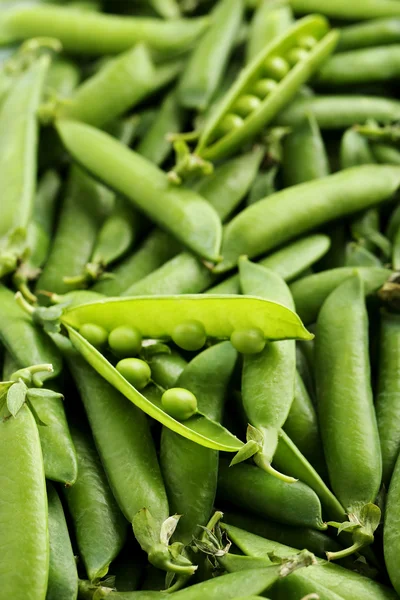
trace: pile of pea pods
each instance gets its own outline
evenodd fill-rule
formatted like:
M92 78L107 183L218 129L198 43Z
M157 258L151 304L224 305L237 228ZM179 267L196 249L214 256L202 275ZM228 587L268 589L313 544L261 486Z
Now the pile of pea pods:
M0 0L0 600L258 600L400 600L400 210L400 0Z

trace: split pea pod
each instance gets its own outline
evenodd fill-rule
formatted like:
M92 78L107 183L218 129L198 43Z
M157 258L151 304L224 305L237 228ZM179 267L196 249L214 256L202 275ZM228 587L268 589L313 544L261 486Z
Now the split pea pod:
M400 183L400 168L380 165L368 165L345 170L318 180L307 182L281 191L248 207L236 216L225 228L222 249L223 261L214 268L214 272L223 272L234 267L241 254L246 254L251 258L273 249L279 245L319 225L370 207L390 198L398 188Z
M400 42L400 18L381 18L369 21L358 23L341 28L338 49L339 51L355 49L364 47L377 46L385 44L394 44Z
M396 600L396 595L393 590L369 578L331 562L317 558L317 564L308 569L304 573L311 582L315 582L333 591L339 593L343 600L353 600L358 597L367 600ZM247 556L260 557L264 558L271 553L281 558L291 557L299 551L278 542L269 540L239 528L224 523L222 526L233 543ZM301 571L292 575L286 580L296 582L297 576L302 574Z
M246 48L246 62L249 63L265 46L268 43L288 30L292 24L294 18L290 7L285 1L270 2L267 0L262 0L256 9L252 18Z
M321 178L329 175L329 162L325 147L316 119L310 113L303 123L296 128L284 139L283 146L283 178L286 187Z
M320 272L302 278L291 284L290 288L295 302L296 310L305 323L309 324L315 322L322 305L331 292L340 284L353 275L358 274L362 279L364 283L364 293L367 295L374 293L388 280L392 272L388 269L377 267L342 267Z
M15 417L3 420L4 412L0 418L0 537L7 550L1 560L0 578L1 594L14 600L45 600L49 568L49 549L47 503L45 477L39 436L35 420L28 407L24 405Z
M271 42L247 65L228 92L223 101L207 120L194 153L207 160L216 160L233 154L245 143L253 139L295 95L301 85L305 83L318 68L321 63L334 51L338 38L338 33L334 31L329 32L327 22L319 16L311 16L297 22L286 32Z
M169 183L167 176L164 172L138 154L128 149L106 134L84 124L67 121L60 121L57 126L64 144L78 162L97 177L120 193L126 195L131 202L157 224L166 229L191 250L202 257L213 261L218 260L221 232L221 223L213 208L198 194L188 189L178 188Z
M78 591L78 577L75 559L65 518L64 511L57 492L51 484L47 484L48 512L49 541L50 547L49 577L46 600L76 600Z
M92 580L103 577L108 571L109 565L122 549L126 535L127 524L113 497L96 451L88 431L79 430L75 427L71 430L78 457L78 478L72 487L64 489L64 494L73 524L79 552L89 579Z
M388 123L400 119L400 102L390 98L376 96L344 95L318 95L296 99L286 108L281 111L274 123L280 126L295 126L302 122L309 112L314 115L321 129L345 129L358 123L362 123L369 119L373 119L381 123Z
M324 303L318 317L315 353L318 408L323 445L332 489L349 514L354 514L361 524L360 529L355 531L352 548L331 556L340 558L373 541L373 532L379 523L379 509L373 505L380 486L382 471L382 459L376 418L372 400L368 346L368 318L365 305L363 283L359 276L352 276L336 288ZM329 370L323 367L330 364Z
M243 361L242 382L241 386L243 407L250 424L257 429L262 438L260 451L253 457L259 467L284 480L293 481L293 479L276 472L271 465L278 442L279 431L287 419L294 396L296 364L295 341L285 341L268 343L262 351L256 354L246 354ZM239 261L239 269L240 285L243 293L264 298L278 302L294 311L294 303L288 287L280 277L271 271L260 265L255 264L242 257Z
M0 227L0 277L15 270L18 261L26 247L28 228L34 206L36 180L38 129L37 112L43 90L46 75L50 62L49 55L43 55L32 63L30 67L19 75L1 107L0 118L0 137L8 151L1 156L0 167L0 176L6 191L2 201L2 215Z
M172 511L182 515L176 531L177 538L184 543L190 543L194 535L199 534L199 526L206 526L210 517L216 494L218 467L218 455L217 451L204 448L180 436L164 426L161 437L161 467ZM224 403L229 383L237 357L237 353L229 342L222 342L203 351L186 366L174 386L189 389L197 397L199 410L214 420L221 421Z
M129 49L136 43L143 42L153 49L167 55L181 52L189 48L208 25L208 19L202 18L188 20L184 19L165 21L157 19L137 17L129 17L85 11L72 10L66 7L49 4L11 6L2 13L1 24L1 39L3 43L10 43L38 36L53 37L59 40L67 53L96 55L115 54Z
M181 105L188 109L204 110L209 104L223 76L230 55L233 49L243 17L244 7L244 0L220 0L211 14L211 24L198 43L187 63L178 86L178 98Z

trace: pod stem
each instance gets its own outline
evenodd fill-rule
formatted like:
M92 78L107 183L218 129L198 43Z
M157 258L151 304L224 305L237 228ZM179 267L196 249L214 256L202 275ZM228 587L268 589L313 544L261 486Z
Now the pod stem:
M263 454L262 452L258 452L254 457L254 461L258 467L273 476L287 483L292 484L298 481L296 478L286 475L276 470Z
M379 507L371 502L366 504L356 507L353 512L349 512L348 516L349 521L341 523L335 522L328 522L328 525L338 528L338 534L344 531L352 534L353 544L342 550L335 552L327 552L327 556L328 560L335 560L347 557L360 550L365 546L372 544L374 540L374 533L380 523L381 517L381 511Z
M359 550L365 545L360 542L356 542L352 544L352 545L345 549L339 551L333 552L326 552L326 554L328 561L334 560L338 560L350 556Z

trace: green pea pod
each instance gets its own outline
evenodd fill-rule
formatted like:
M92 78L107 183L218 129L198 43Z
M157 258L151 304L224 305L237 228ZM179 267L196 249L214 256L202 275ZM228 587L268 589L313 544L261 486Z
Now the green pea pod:
M187 365L187 361L177 352L173 350L169 353L157 353L151 356L151 358L147 360L151 368L152 380L163 388L166 389L177 386L175 384Z
M2 564L0 575L1 595L18 600L45 599L49 567L49 548L46 485L39 437L35 420L28 407L24 404L17 416L4 420L2 414L0 420L0 478L4 482L0 489L0 537L7 550L2 558Z
M180 17L180 8L177 0L150 0L150 3L153 9L161 16L166 19L174 19Z
M291 239L322 224L370 207L390 198L400 185L400 171L396 167L372 165L351 168L320 179L288 188L250 206L237 215L225 228L222 250L223 261L214 268L214 272L223 272L234 267L241 254L246 254L251 258L266 252Z
M287 282L294 279L306 269L319 260L328 250L331 242L327 236L320 234L315 234L294 242L260 260L259 264L273 271ZM214 294L237 294L240 292L239 275L234 275L211 287L206 293Z
M28 227L33 212L35 193L38 131L37 112L50 60L49 56L44 55L39 58L24 72L17 78L1 107L0 122L0 136L8 150L2 157L0 164L0 176L6 191L2 201L2 215L0 227L0 277L14 270L26 247L26 242Z
M391 243L380 231L380 217L378 209L374 208L371 208L353 221L351 225L351 231L354 238L362 243L369 250L378 250L387 259L390 257L392 249Z
M390 277L391 271L388 269L373 267L342 267L307 276L293 283L290 287L298 313L305 323L312 323L316 321L320 309L326 299L333 290L345 280L353 275L358 274L362 279L364 283L364 291L366 295L372 294L380 288Z
M85 11L72 10L66 7L49 4L39 4L39 5L11 6L1 15L1 43L10 43L38 36L52 37L60 40L64 51L68 53L93 55L114 54L128 50L135 44L142 42L148 44L150 48L160 52L165 56L181 52L189 48L208 25L208 19L204 18L163 21L158 19L122 16Z
M250 27L246 48L246 63L249 63L264 49L265 45L284 33L289 29L293 22L293 14L290 7L285 1L271 2L263 0L259 4L253 15Z
M240 513L235 513L224 510L223 522L234 526L267 539L291 546L300 550L305 547L311 552L320 557L325 558L325 552L338 550L342 547L336 540L332 539L326 534L320 531L314 529L301 527L293 527L251 515Z
M372 143L371 146L373 155L377 162L383 164L400 165L400 154L399 150L388 144L378 143Z
M89 177L78 168L73 167L70 172L66 194L62 206L58 224L48 258L41 275L36 283L36 291L44 290L59 294L64 294L71 290L71 285L64 282L64 276L80 276L91 256L99 228L104 219L112 208L114 201L114 195L108 190Z
M172 511L182 515L176 530L176 539L184 543L190 543L194 535L199 534L199 526L206 526L211 514L216 492L218 467L218 453L200 446L178 435L164 426L162 430L160 456L162 471ZM176 386L190 390L197 397L199 410L215 421L221 421L224 400L237 356L236 352L229 342L222 342L203 351L187 365L177 380Z
M65 58L59 58L50 65L46 80L46 87L50 95L55 94L62 98L69 97L77 86L80 78L80 73L77 65L71 61L70 61Z
M89 364L113 386L144 412L181 435L201 445L209 448L231 452L237 451L243 446L242 442L217 423L198 413L183 422L175 420L163 408L159 396L154 394L145 396L136 390L108 361L75 330L67 326L70 338L73 344Z
M74 527L78 548L89 579L92 580L103 577L108 571L110 563L118 554L123 546L126 535L127 524L122 515L113 497L96 451L88 434L74 427L72 430L72 434L78 457L78 477L74 486L63 490Z
M124 291L121 296L130 296L163 295L195 294L204 291L214 281L215 277L208 268L193 255L187 252L182 252L171 259L142 279L136 282Z
M373 156L368 140L355 130L350 128L342 136L340 147L340 165L342 169L350 168L356 166L368 164L373 164L376 162Z
M285 137L283 144L283 178L286 187L325 177L329 175L329 162L324 143L318 125L314 116L311 113L306 120Z
M365 507L374 501L379 490L382 472L382 461L377 424L372 399L368 345L368 318L365 306L363 283L359 276L352 276L336 288L324 303L318 318L315 354L318 407L322 440L332 489L349 514L355 514L358 525L355 530L353 547L336 554L331 558L344 556L373 541L373 531L379 523L374 523L375 515L364 514Z
M213 261L218 260L221 231L221 224L215 211L196 193L187 189L174 187L169 183L167 175L141 156L123 146L108 135L89 126L77 122L61 121L56 125L65 145L79 163L114 189L124 195L151 219L172 234L190 249L202 257Z
M278 165L273 165L275 166L270 167L268 171L263 172L259 172L254 180L253 184L251 188L247 199L245 204L249 205L253 204L266 197L271 195L277 191L277 186L276 179L278 172Z
M320 129L344 129L365 121L369 119L373 119L381 123L388 123L400 119L400 101L377 96L357 95L341 95L318 95L299 98L295 100L276 117L275 124L279 126L292 127L302 123L307 114L314 114Z
M176 296L117 298L103 300L65 309L61 321L66 325L78 330L84 323L92 323L100 326L109 331L121 325L130 325L138 328L144 338L155 339L170 339L177 326L186 321L197 320L203 324L207 336L219 339L229 339L235 329L245 330L257 327L262 331L266 339L273 341L289 339L313 339L313 335L306 330L297 315L286 307L272 301L249 296L245 298L241 296L186 295L182 297Z
M399 541L397 533L398 532L399 514L398 508L399 504L399 468L400 462L397 458L390 482L386 507L384 527L384 554L386 567L392 584L398 594L400 587L400 582L398 568L397 554L399 547Z
M46 597L46 600L76 600L78 591L78 577L75 559L64 514L63 508L58 495L55 489L51 484L47 484L49 540L50 548L49 579Z
M379 349L379 369L378 386L376 400L376 412L381 444L383 467L383 483L388 487L395 464L400 444L400 424L398 420L396 406L400 391L398 384L397 370L400 358L400 321L397 315L388 313L381 313L381 319Z
M113 277L96 282L92 289L108 296L116 296L120 295L131 286L157 269L171 258L177 254L181 248L179 243L167 233L161 230L155 229L148 235L139 248L110 271Z
M256 145L252 150L217 166L212 174L205 176L195 185L194 189L210 203L214 208L223 222L227 220L247 194L256 177L265 153L265 148Z
M366 248L360 244L354 243L352 242L346 245L346 254L345 267L368 267L377 268L382 267L382 263L377 256L376 256Z
M177 133L181 131L183 119L182 113L179 109L175 91L166 96L160 107L152 124L141 140L137 148L137 152L158 166L164 163L172 149L172 144L166 136Z
M212 21L211 25L200 40L188 61L179 83L178 90L179 103L186 108L199 110L203 110L207 107L223 76L226 65L235 43L244 12L243 0L220 0L211 14Z
M318 530L326 530L327 526L322 519L320 501L314 491L302 482L287 483L254 466L243 463L230 467L228 462L221 459L220 463L218 485L218 497L220 501L226 501L242 509L287 525L305 527L309 527Z
M341 28L341 33L338 46L338 50L343 51L372 46L380 46L386 44L398 43L400 40L400 22L398 18L381 18L379 19L358 23Z
M320 65L334 50L339 36L337 31L328 32L328 22L318 16L310 16L296 23L287 31L267 45L242 72L228 92L216 111L214 111L205 125L194 153L205 159L214 160L231 155L247 142L252 140L277 114L295 95L299 88L307 81ZM285 65L282 79L278 81L270 92L260 100L254 93L255 84L266 77L270 77L269 65L274 57L282 58ZM299 39L311 36L316 43L312 49L308 51L291 67L286 59L290 60L290 51L298 48ZM246 117L242 119L236 112L240 101L249 96L259 101L243 109Z
M310 581L321 585L334 592L339 592L343 600L353 600L358 597L367 600L396 600L396 595L393 590L369 578L331 562L317 558L317 564L304 573ZM224 523L222 526L233 543L247 556L264 557L271 553L280 558L286 558L297 554L298 550L274 541L268 540L239 528ZM290 580L295 580L303 573L301 572L291 574Z
M294 480L274 471L271 464L278 442L279 431L287 419L294 396L296 361L294 341L289 340L278 342L268 343L264 349L258 354L244 356L241 387L243 407L250 424L260 432L262 440L261 444L262 448L254 457L256 464L268 472L290 482ZM289 289L280 277L264 267L253 263L242 257L239 261L239 272L241 289L244 294L248 294L275 301L293 310L294 304Z
M354 21L366 19L372 19L381 17L400 16L400 6L391 0L365 0L362 4L357 2L349 4L344 0L336 0L334 4L327 0L290 0L291 6L296 14L302 14L315 11L330 17L345 20L350 20Z
M295 389L293 401L290 410L289 414L284 424L283 428L303 455L314 465L317 471L324 472L324 462L318 423L316 412L304 383L298 371L296 371L295 382Z

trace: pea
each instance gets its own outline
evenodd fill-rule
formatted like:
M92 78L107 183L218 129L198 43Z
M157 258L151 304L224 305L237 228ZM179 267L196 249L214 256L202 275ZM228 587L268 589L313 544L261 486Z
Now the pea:
M278 84L274 79L268 78L263 78L256 83L253 88L253 94L261 98L262 99L266 98L269 94L275 90Z
M106 330L102 327L98 325L91 323L86 323L81 326L79 331L82 336L91 344L97 348L103 347L106 343L108 338L108 334Z
M148 364L143 360L135 358L126 358L121 360L117 363L116 368L122 376L129 381L129 383L137 389L141 390L145 388L149 382L151 377L151 370Z
M192 351L198 350L204 346L207 338L205 329L202 323L195 320L190 320L182 323L176 326L172 334L172 339L176 345L185 350Z
M128 326L119 326L111 331L108 337L108 343L112 351L118 355L124 357L136 355L140 352L142 339L141 333L136 328Z
M244 122L242 118L238 115L232 113L228 113L223 119L219 125L217 131L217 135L223 136L233 131L238 129L242 126Z
M317 42L316 38L310 35L306 36L304 36L299 38L297 44L298 42L298 46L305 49L310 50L315 46Z
M169 415L178 420L183 421L188 419L197 412L197 397L191 392L184 388L171 388L164 392L161 398L161 402L164 409Z
M239 352L243 354L253 354L260 353L264 349L265 345L265 340L263 332L258 328L243 330L235 330L232 334L230 340L235 349Z
M264 65L264 73L273 79L280 81L286 76L290 69L289 63L282 57L278 56L268 57Z
M260 99L254 95L244 95L239 98L234 107L235 113L239 114L242 117L246 117L252 112L258 109L261 103Z
M307 58L309 53L306 48L294 47L288 53L286 57L286 59L291 66L293 66Z

